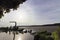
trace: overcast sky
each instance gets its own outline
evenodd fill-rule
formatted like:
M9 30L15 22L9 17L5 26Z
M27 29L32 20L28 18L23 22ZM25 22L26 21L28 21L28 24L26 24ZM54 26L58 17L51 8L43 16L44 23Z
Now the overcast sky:
M55 23L59 23L60 21L60 0L27 0L27 1L20 5L20 6L17 10L13 11L9 12L11 13L5 14L5 16L4 17L0 19L0 26L11 26L13 24L8 22L10 21L15 21L19 24L16 25L33 25L37 24L35 25L39 24L37 25L42 24L46 24Z

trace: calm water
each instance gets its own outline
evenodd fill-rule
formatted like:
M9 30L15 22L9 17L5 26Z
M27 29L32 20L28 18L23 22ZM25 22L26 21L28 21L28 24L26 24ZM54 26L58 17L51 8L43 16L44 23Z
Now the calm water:
M30 29L34 31L32 32L36 31L39 31L46 30L50 32L56 31L55 30L59 27L54 27L56 26L52 27L22 27L28 30L30 30ZM22 34L18 33L20 34L16 35L15 40L33 40L34 38L34 36L28 33ZM8 35L10 34L9 33L5 34L7 33L0 33L0 40L13 40L13 34Z

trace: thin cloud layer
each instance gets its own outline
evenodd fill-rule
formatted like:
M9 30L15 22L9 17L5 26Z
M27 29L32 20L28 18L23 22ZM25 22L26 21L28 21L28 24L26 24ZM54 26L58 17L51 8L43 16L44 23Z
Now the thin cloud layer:
M54 23L59 23L60 21L60 0L27 0L24 4L19 7L18 10L13 12L13 11L9 13L11 14L6 14L6 16L0 20L5 20L4 21L4 23L6 23L7 24L10 20L14 20L18 22L18 25L32 25L37 24L35 25L40 24ZM7 20L8 20L7 23L5 22ZM12 15L12 13L13 13L13 14ZM8 16L8 17L7 18L7 16ZM10 16L11 16L11 17L10 18ZM3 21L1 21L1 22L2 22ZM1 24L0 23L0 25L1 25Z

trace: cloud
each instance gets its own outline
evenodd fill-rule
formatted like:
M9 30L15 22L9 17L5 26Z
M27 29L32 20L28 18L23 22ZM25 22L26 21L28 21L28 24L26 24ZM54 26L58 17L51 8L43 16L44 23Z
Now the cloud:
M53 23L60 22L59 19L60 21L60 0L37 0L36 2L36 0L32 2L33 4L33 10L35 14L35 18L38 20L35 20L36 24L40 23L39 24L43 23L41 24L48 23ZM38 21L38 22L37 23L37 21Z
M60 0L28 0L24 3L22 3L24 4L20 6L17 11L12 11L8 14L4 15L6 16L1 19L2 21L0 23L3 23L5 25L7 25L9 21L14 20L18 22L18 25L25 25L30 24L28 25L37 24L43 24L52 23L56 23L60 22ZM7 19L7 23L6 21ZM3 21L4 19L4 22ZM2 24L0 24L0 25L1 25Z

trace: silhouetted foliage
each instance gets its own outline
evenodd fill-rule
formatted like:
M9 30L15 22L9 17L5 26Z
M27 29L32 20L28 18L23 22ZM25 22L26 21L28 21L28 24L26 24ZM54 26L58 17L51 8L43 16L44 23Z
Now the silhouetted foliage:
M46 31L42 31L44 32L36 32L38 33L34 36L34 40L55 40L51 37L51 33Z
M58 27L58 29L52 33L52 35L54 39L55 40L60 40L60 27Z
M54 40L52 37L48 37L47 40Z
M34 40L39 40L40 36L39 35L35 35L34 38Z
M22 33L24 29L24 28L19 29L18 27L14 28L16 27L0 27L0 32L5 32L5 33L9 32L10 35L10 32L16 32L17 35L17 32Z
M23 4L23 2L27 1L25 0L0 0L0 18L5 15L3 13L3 12L7 13L5 12L10 12L10 9L16 10L19 6L19 4Z
M57 32L60 38L60 26L57 30Z

